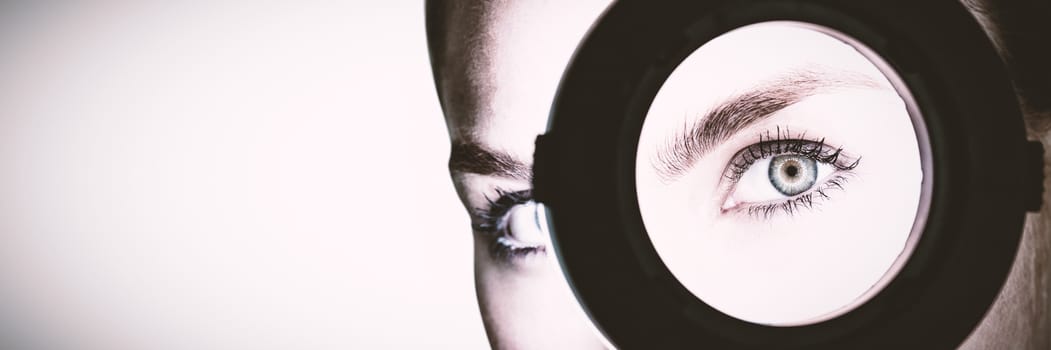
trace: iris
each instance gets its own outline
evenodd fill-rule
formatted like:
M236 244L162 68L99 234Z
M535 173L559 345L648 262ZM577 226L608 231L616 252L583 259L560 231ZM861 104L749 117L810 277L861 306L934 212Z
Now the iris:
M769 166L768 175L771 185L781 193L787 196L793 196L804 192L810 189L816 183L818 171L816 161L809 158L797 155L781 155L772 158Z

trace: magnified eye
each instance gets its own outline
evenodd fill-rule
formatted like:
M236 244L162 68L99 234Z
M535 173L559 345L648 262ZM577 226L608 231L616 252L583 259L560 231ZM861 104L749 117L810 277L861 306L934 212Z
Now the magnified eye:
M820 199L828 198L826 191L831 188L842 189L847 177L859 163L860 158L851 160L843 154L843 149L830 147L822 140L814 141L802 139L780 139L780 134L777 140L763 140L747 147L736 154L727 171L728 195L722 206L723 211L744 210L751 214L768 216L779 209L791 214L801 208L811 208L814 203L814 194Z
M751 164L740 176L728 201L733 204L768 202L783 199L801 194L812 189L818 181L822 180L835 170L832 166L801 155L790 154L770 157L758 160Z
M542 225L539 205L532 200L531 191L527 190L512 192L497 189L498 196L495 200L487 198L488 202L488 208L479 208L475 210L475 218L474 229L490 240L490 251L494 256L507 259L524 256L545 251L547 234Z

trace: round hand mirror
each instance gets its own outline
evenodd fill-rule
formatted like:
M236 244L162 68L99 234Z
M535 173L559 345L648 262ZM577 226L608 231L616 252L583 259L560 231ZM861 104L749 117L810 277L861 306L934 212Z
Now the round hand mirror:
M1019 243L1025 211L1040 208L1041 147L1026 141L1021 115L999 59L976 22L957 1L763 1L620 2L612 6L585 39L563 79L551 116L549 132L537 139L534 195L544 204L556 252L577 298L611 343L623 348L765 347L882 348L901 345L942 348L958 345L981 319L1002 285Z

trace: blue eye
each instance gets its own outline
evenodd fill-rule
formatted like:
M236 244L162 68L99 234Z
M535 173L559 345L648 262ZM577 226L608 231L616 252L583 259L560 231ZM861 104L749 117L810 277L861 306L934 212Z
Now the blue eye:
M721 207L723 211L739 211L766 218L779 211L794 215L799 209L811 208L817 199L827 199L826 191L830 189L842 189L845 182L853 173L853 169L858 166L861 157L844 155L842 148L826 145L823 139L807 140L799 136L793 138L779 131L775 139L760 137L760 141L737 152L728 166L724 176L727 196Z
M496 192L498 196L494 199L486 197L489 206L482 208L476 208L473 212L472 225L475 231L482 234L484 238L490 241L490 252L495 257L510 261L517 258L545 252L547 243L547 231L542 228L540 207L532 198L531 190L509 191L497 188Z
M804 192L813 187L817 180L818 169L816 160L796 155L782 155L780 156L775 156L770 162L768 173L769 180L773 187L786 196L793 196Z

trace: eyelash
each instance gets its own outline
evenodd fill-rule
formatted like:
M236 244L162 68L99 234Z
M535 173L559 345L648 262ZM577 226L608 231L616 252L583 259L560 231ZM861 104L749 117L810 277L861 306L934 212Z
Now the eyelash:
M501 232L505 227L508 214L515 206L530 203L533 199L531 190L511 191L496 187L495 191L497 195L495 200L487 196L485 197L488 204L486 208L474 208L473 213L476 219L472 224L472 228L489 240L489 251L494 257L502 259L510 259L545 252L545 246L516 246L507 242L505 235Z
M803 194L777 202L759 204L748 206L745 210L749 215L766 219L772 216L779 209L790 215L795 214L801 208L812 208L815 204L815 194L820 199L828 199L828 191L834 189L842 190L845 182L853 175L850 171L856 168L860 162L860 156L851 160L843 154L843 148L839 147L834 148L827 145L824 138L818 139L807 139L805 132L793 138L788 128L777 127L774 136L768 131L764 134L759 134L759 142L748 146L737 153L731 161L725 176L730 182L729 188L734 188L744 173L757 161L769 157L786 154L793 154L803 156L830 165L835 168L837 172L815 188Z
M819 200L825 200L830 198L826 191L833 189L843 190L843 185L847 180L847 176L841 175L834 175L816 188L807 193L779 202L754 205L750 206L745 209L748 214L752 216L767 219L774 215L779 209L790 215L794 215L800 208L810 209L815 205L814 196L817 195Z

